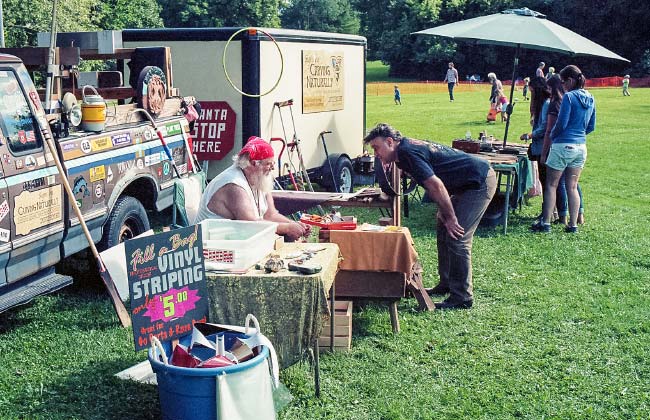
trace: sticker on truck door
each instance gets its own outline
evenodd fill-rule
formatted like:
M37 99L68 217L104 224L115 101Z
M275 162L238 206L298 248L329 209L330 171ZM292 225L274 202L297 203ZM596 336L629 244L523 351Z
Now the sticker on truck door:
M61 185L59 184L36 191L24 191L15 198L13 218L16 235L27 235L32 231L62 220Z

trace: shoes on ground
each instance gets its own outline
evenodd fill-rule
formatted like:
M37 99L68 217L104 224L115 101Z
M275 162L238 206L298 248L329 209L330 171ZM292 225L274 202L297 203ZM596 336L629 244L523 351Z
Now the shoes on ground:
M447 309L470 309L473 304L473 300L468 300L460 302L456 302L445 300L446 301L439 302L434 304L436 309L444 310Z
M568 226L565 228L565 232L568 233L577 233L578 231L578 230L577 226Z
M449 288L450 287L439 284L432 288L426 288L425 291L430 295L443 295L449 293Z
M551 226L550 224L546 224L540 221L539 221L530 226L530 230L533 232L543 233L547 233L551 232Z

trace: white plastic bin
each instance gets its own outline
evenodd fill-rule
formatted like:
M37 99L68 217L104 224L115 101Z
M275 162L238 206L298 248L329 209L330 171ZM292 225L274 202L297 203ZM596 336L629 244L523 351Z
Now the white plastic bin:
M221 219L208 219L200 223L202 229L204 262L206 270L245 271L272 251L275 244L277 224L273 222L261 221L240 221Z

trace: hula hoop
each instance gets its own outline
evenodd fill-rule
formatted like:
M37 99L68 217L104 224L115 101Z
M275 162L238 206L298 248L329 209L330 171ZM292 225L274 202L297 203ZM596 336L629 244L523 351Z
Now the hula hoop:
M266 95L272 92L279 84L283 74L284 66L283 54L275 38L265 31L254 27L245 27L232 34L225 45L222 57L222 64L226 79L236 91L245 96L253 98L258 98ZM250 29L253 29L266 35L276 46L280 56L281 65L279 77L273 86L266 92L259 94L251 94L247 93L235 86L228 73L226 67L226 55L227 49L232 40L239 34Z

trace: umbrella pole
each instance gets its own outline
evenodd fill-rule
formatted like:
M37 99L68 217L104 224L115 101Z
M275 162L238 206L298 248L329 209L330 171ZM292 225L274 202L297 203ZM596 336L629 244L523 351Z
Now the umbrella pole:
M508 133L511 117L514 107L513 97L514 93L515 82L516 72L518 64L518 57L520 49L520 45L518 43L516 50L514 62L513 66L513 70L511 82L510 98L508 106L507 111L508 118L507 118L504 136L503 145L504 149L506 146Z

